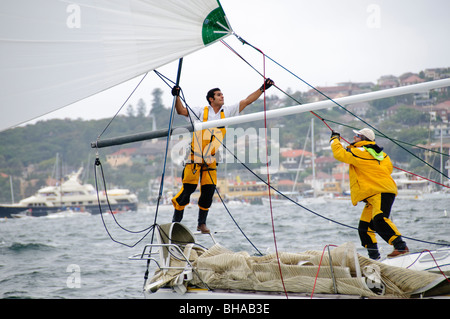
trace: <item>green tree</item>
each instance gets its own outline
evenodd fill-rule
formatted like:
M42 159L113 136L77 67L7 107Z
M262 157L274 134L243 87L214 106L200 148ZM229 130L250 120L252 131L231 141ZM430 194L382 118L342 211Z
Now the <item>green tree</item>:
M143 99L139 99L137 106L137 117L145 117L146 113L146 105Z

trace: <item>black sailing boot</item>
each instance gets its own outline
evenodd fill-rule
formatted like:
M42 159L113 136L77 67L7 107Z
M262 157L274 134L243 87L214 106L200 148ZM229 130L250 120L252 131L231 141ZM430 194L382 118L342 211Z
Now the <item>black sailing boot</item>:
M380 253L379 253L377 244L376 243L374 244L368 244L366 247L368 251L369 258L375 260L379 260L381 258Z
M206 225L206 221L208 214L208 210L199 209L198 221L198 225L197 230L204 234L208 234L210 233L210 229L208 229Z
M172 222L181 222L181 221L183 218L184 210L176 210L175 208L172 220Z

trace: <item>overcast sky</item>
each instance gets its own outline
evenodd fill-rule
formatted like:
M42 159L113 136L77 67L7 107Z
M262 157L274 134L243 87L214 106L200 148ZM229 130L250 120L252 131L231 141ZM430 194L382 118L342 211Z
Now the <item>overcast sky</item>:
M419 72L427 68L450 67L450 44L448 40L450 28L450 1L446 0L252 0L221 0L222 5L235 32L250 43L309 83L314 86L330 86L340 82L376 82L380 76L390 74L398 76L406 72ZM262 78L220 42L209 47L184 58L181 86L190 105L206 105L205 95L210 88L219 87L224 94L226 104L236 103L263 84ZM89 119L110 118L115 114L141 78L138 78L38 119L61 118L78 118ZM151 92L158 87L164 90L164 102L167 107L171 107L172 99L169 89L152 71L127 104L136 105L140 98L144 99L148 111L152 100ZM266 76L272 78L281 89L305 91L309 89L299 81L266 59ZM253 65L263 72L263 56L248 46L242 45L233 35L224 40L233 47ZM178 61L159 69L161 73L175 80ZM268 93L281 95L274 88ZM125 106L121 114L126 112Z

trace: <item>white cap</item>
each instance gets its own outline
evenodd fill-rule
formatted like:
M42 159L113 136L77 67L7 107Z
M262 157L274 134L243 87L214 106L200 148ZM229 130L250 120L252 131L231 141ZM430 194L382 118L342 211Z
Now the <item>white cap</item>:
M364 128L359 131L353 130L354 133L359 135L363 135L364 136L371 141L375 141L375 136L374 131L368 128Z

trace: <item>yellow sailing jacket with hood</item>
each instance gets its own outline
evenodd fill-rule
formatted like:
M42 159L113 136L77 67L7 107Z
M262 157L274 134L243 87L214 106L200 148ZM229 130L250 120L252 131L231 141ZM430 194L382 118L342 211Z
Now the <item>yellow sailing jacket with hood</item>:
M375 142L369 141L362 141L349 145L345 150L337 137L331 140L331 147L335 159L345 163L350 164L349 169L350 188L352 204L356 206L358 202L379 193L392 193L397 195L397 187L395 182L391 176L393 169L392 163L388 155L384 153L380 147Z

